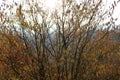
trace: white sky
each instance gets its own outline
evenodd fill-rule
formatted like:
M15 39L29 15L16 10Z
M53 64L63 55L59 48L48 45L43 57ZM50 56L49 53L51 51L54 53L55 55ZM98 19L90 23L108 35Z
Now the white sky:
M120 1L115 8L113 16L114 18L118 18L117 22L116 20L116 25L120 24ZM46 7L48 7L48 9L51 9L57 6L55 3L55 2L59 0L44 0L48 3L45 3ZM23 0L0 0L0 6L1 6L3 1L6 1L8 3L6 4L11 4L13 1L21 3L19 2ZM104 2L105 3L107 4L105 5L107 9L110 4L111 6L111 2L112 3L115 1L117 2L118 0L103 0ZM79 2L81 0L76 0ZM22 1L26 1L28 0L24 0Z
M116 21L116 25L119 25L120 23L120 2L116 4L118 5L116 6L114 12L113 17L119 19ZM113 2L114 4L114 1L118 2L116 1L119 1L117 0L102 0L105 1L107 9ZM106 2L107 2L107 3L106 4Z
M113 17L118 18L118 21L116 23L117 25L120 24L120 3L118 3L117 7L115 9Z

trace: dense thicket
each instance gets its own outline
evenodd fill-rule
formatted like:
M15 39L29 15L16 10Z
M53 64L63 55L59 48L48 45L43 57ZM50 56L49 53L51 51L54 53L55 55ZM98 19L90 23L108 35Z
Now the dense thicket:
M52 11L52 12L48 10L44 10L42 3L36 1L38 0L34 0L31 2L26 2L23 4L17 4L15 1L12 5L4 4L4 9L0 12L1 16L0 35L0 79L3 80L119 80L120 78L120 48L119 44L120 44L119 39L120 35L119 30L116 30L115 20L112 16L115 7L119 1L114 1L114 3L106 10L104 4L102 0L85 0L77 4L74 0L62 0L62 4L60 8ZM16 12L12 11L16 5ZM9 13L10 14L6 13L5 9L8 9ZM23 7L26 6L28 7Z

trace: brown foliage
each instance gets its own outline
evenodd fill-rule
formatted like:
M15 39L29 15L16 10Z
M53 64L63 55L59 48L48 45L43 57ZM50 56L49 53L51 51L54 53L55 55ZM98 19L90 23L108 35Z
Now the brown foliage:
M17 5L16 13L11 12L12 17L7 14L3 9L3 13L1 13L0 37L0 79L3 80L75 80L108 80L106 79L113 80L119 80L120 78L119 64L120 60L120 50L119 41L111 39L111 34L116 34L116 30L110 30L111 26L114 28L115 27L115 20L112 16L112 14L116 5L116 1L108 10L103 10L104 6L102 4L102 0L98 0L96 3L96 0L87 0L79 4L71 0L63 0L61 8L58 10L56 10L51 13L42 7L38 6L38 3L34 0L33 3L29 2L29 1L24 4L19 5L15 3L16 7ZM37 14L41 16L41 22L39 22ZM27 4L29 8L28 10L23 8ZM17 30L18 26L13 26L18 23L20 28L21 29ZM12 5L4 5L7 9ZM105 22L107 17L109 17L108 22ZM104 27L108 27L104 29Z

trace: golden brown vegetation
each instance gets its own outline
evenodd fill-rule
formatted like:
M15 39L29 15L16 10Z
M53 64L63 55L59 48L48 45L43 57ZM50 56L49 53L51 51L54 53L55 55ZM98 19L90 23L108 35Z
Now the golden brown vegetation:
M111 38L111 34L120 34L120 33L109 29L116 27L114 23L116 19L112 17L113 12L116 5L116 1L111 5L109 10L103 10L104 6L102 4L102 0L98 0L98 2L95 0L86 0L81 3L83 4L78 4L71 0L62 0L61 11L57 10L50 14L49 12L43 10L43 8L39 7L37 1L33 0L33 4L28 2L24 4L20 4L14 3L18 7L15 14L11 12L12 16L8 16L4 11L1 13L0 38L0 80L120 80L120 50L119 41ZM36 16L39 14L42 18L40 24ZM29 10L25 9L24 11L23 6L26 4L28 4ZM13 25L18 23L21 28L18 31L16 26ZM11 9L13 5L3 5L7 8L6 6ZM111 21L105 22L107 16ZM54 32L51 30L55 24ZM101 26L108 27L104 30Z

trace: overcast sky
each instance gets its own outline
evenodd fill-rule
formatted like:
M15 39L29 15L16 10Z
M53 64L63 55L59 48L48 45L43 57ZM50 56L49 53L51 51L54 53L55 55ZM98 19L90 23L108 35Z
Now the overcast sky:
M113 16L114 18L118 18L118 20L116 21L116 25L120 24L120 1L115 8ZM105 5L107 9L109 7L109 5L111 5L115 1L117 2L118 0L103 0L106 5ZM0 0L0 7L3 1L6 1L7 2L7 4L11 4L13 2L13 0ZM23 0L14 0L15 2L19 2ZM49 0L50 4L52 4L52 2L50 2ZM80 0L77 0L77 1L80 1ZM50 1L53 1L53 0ZM24 0L25 1L25 0ZM55 0L54 0L55 1Z
M119 25L120 23L120 2L116 4L118 5L115 7L115 8L113 16L114 18L118 18L117 22L116 20L116 25ZM114 1L118 2L117 1L119 0L103 0L103 1L107 2L106 5L109 6L113 3L114 3Z

